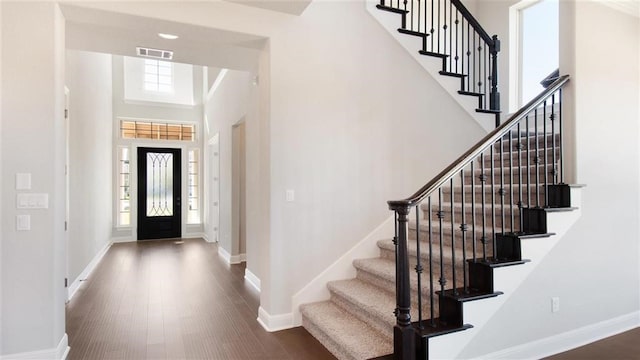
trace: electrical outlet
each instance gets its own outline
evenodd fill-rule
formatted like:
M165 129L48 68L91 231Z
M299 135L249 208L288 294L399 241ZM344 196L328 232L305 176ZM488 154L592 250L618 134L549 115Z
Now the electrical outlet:
M559 297L552 297L551 300L551 308L552 313L558 312L560 309L560 301Z

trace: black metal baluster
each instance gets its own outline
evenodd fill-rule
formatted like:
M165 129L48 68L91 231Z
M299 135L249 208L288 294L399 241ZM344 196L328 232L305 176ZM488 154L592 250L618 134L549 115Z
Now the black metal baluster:
M557 177L558 173L557 168L556 147L555 118L555 93L551 95L552 102L550 120L551 120L552 148L553 148L552 157L552 167L553 183L556 184L559 182Z
M453 7L451 0L449 3L449 55L449 71L453 72L452 60L453 52L452 42L453 38L453 22L452 9L453 11L452 5Z
M453 290L454 296L458 294L457 290L456 273L455 248L455 217L454 194L454 183L453 176L450 180L450 184L451 190L450 195L451 217L451 244L452 248L451 253L452 251L452 280Z
M431 200L431 196L427 197L428 207L428 232L429 264L429 276L430 286L429 284L430 292L430 322L431 326L435 326L434 313L434 298L433 275L433 261L432 238L432 220L431 216L432 212Z
M475 195L475 178L474 163L475 162L471 161L471 170L470 168L471 176L471 188L472 210L472 243L473 261L476 262L476 231L475 227L476 221Z
M486 206L485 189L486 177L484 171L484 152L480 153L481 165L481 173L480 178L481 184L481 188L482 226L482 235L481 239L483 250L483 260L487 260L486 251L486 244L487 240L486 233Z
M430 51L435 53L434 48L434 36L435 30L434 26L435 24L434 17L435 11L434 0L431 0L431 26L430 31L431 43L431 47Z
M456 35L455 48L455 58L454 56L455 64L455 72L458 73L458 67L459 55L458 51L459 43L459 25L458 12L456 9L456 13L455 24L456 26L455 31Z
M470 84L472 75L470 69L471 71L471 39L472 35L470 29L470 25L471 24L467 23L467 50L466 54L467 58L467 79L466 77L467 84L466 91L472 91L471 88Z
M411 0L410 11L409 15L411 16L411 30L414 31L415 31L414 24L414 14L415 16L414 9L414 0ZM406 0L405 1L406 3Z
M464 73L465 69L465 34L464 30L465 26L465 19L463 15L461 18L461 23L460 27L461 35L460 47L461 47L460 51L461 57L460 55L461 67L461 73L465 74ZM463 79L462 83L463 85L462 90L464 91L466 90L465 83L466 79Z
M441 294L443 294L445 290L446 282L444 267L444 263L443 244L444 238L443 223L444 213L442 209L442 187L440 187L438 191L439 191L439 205L437 214L439 221L439 249L440 255L439 253L440 271L440 277L439 281Z
M418 325L421 330L423 327L422 320L423 322L422 305L422 276L423 268L421 264L420 236L420 204L415 206L416 220L416 254L417 260L416 264L415 269L417 276L418 298Z
M503 145L503 138L499 138L500 148L500 187L499 192L501 203L501 233L504 234L505 232L505 217L504 202L504 198L506 194L504 187L504 167L503 156L504 150ZM510 163L511 163L512 159L509 159Z
M437 30L438 28L437 41L438 48L436 52L437 53L441 53L441 40L440 42L441 34L441 30L440 32L441 26L441 1L443 0L438 0L438 8L437 15L438 15L437 19L438 25Z
M535 137L535 155L534 164L536 173L535 175L536 187L535 185L536 193L536 207L540 207L540 188L539 165L540 161L539 156L539 141L538 137L539 133L538 128L538 111L537 107L534 111L534 115Z
M509 131L509 142L508 140L509 152L510 166L509 173L510 183L509 181L510 196L509 200L511 220L510 218L510 230L512 234L514 231L514 224L515 218L513 193L513 175L515 162L513 158L513 147L512 143L513 133L513 127Z
M473 48L472 52L473 54L473 76L472 87L470 91L474 92L478 92L476 90L476 66L477 61L476 50L476 41L477 35L474 30L473 39Z
M485 42L483 46L484 50L483 52L484 64L484 68L483 85L482 85L484 89L482 93L486 95L484 96L483 97L483 108L485 109L489 108L487 106L488 97L489 92L487 91L488 77L487 73L488 65L489 53L487 50L487 45ZM495 233L494 236L495 238Z
M558 91L559 95L559 115L558 122L560 137L559 142L560 140L560 151L559 155L560 161L560 165L559 169L560 173L560 184L564 184L564 168L563 145L563 123L562 108L563 108L562 93L563 91L561 87Z
M520 217L520 223L519 221L520 229L518 230L522 231L523 227L522 209L523 207L523 193L522 170L522 157L521 153L523 148L523 135L521 131L521 122L518 122L517 128L518 138L518 168L519 190L519 197L518 206Z
M526 141L526 148L527 170L527 207L531 207L531 170L530 159L531 155L530 148L531 150L530 144L531 140L529 126L529 115L526 115L525 119L526 123L525 126L525 130L527 134Z
M465 221L465 189L464 172L464 168L460 170L461 186L461 222L460 229L462 233L462 250L463 274L463 289L464 293L468 293L467 275L467 269L466 258L467 260L466 251L466 237L467 225ZM455 268L455 262L454 265Z
M544 206L547 207L549 203L548 200L548 159L547 146L547 123L546 119L547 109L547 103L546 99L543 103L543 136L544 146L543 150L544 160L543 164L544 178L543 177L544 183L544 188L545 192L544 199Z
M443 50L442 54L448 55L447 48L447 31L448 27L447 22L447 11L446 0L444 0L444 7L443 5L444 11L443 18L444 24L441 29L441 30L443 34ZM443 66L444 64L444 71L450 71L450 69L447 69L447 61L446 57Z
M495 180L494 182L495 177L494 170L495 166L494 151L494 147L490 145L490 156L491 160L490 177L492 179L491 184L491 202L492 224L492 246L493 256L495 257L496 253L495 248L496 248L496 244L495 240L496 236L495 221L496 223L495 199Z

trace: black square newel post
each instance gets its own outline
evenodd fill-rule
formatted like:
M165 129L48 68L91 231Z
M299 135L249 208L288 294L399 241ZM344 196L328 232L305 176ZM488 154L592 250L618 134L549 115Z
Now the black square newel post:
M489 99L491 100L489 105L491 110L500 110L500 94L498 90L498 54L500 51L500 41L497 36L498 35L493 35L492 40L493 42L490 46L490 51L492 64L491 73L491 87ZM498 118L496 120L496 128L500 125Z
M411 302L410 275L408 253L408 217L411 208L406 204L395 204L389 203L390 209L396 212L397 229L396 240L397 238L396 255L396 307L395 311L397 321L394 327L394 359L399 360L414 360L416 355L415 350L415 346L416 336L414 328L411 323L411 314L410 316Z

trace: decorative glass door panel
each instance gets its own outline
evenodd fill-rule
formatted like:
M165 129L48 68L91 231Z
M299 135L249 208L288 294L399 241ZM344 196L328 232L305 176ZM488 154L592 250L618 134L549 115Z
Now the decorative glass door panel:
M138 240L149 239L176 238L181 236L181 150L165 148L138 148Z
M173 153L163 153L147 152L147 203L146 211L148 217L169 216L173 215Z

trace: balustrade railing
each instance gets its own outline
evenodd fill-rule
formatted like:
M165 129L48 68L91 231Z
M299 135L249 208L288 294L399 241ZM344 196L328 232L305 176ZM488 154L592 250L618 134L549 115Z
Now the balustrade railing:
M387 202L396 217L396 233L394 239L396 250L396 313L397 323L394 330L394 352L397 359L415 359L416 337L423 333L462 324L453 324L444 316L442 308L443 296L472 296L476 290L469 282L469 266L479 262L492 263L508 260L496 256L496 243L499 236L522 236L528 233L521 215L525 209L540 209L549 206L549 186L563 183L562 89L569 79L567 74L558 78L540 94L464 154L408 199ZM412 307L412 299L418 305Z
M380 7L395 9L403 13L403 18L401 31L413 35L422 36L423 40L421 54L443 58L443 68L440 74L461 77L461 88L460 93L468 95L475 95L479 97L479 109L500 111L500 95L498 91L498 53L500 49L500 42L496 35L490 36L470 13L460 0L380 0Z

